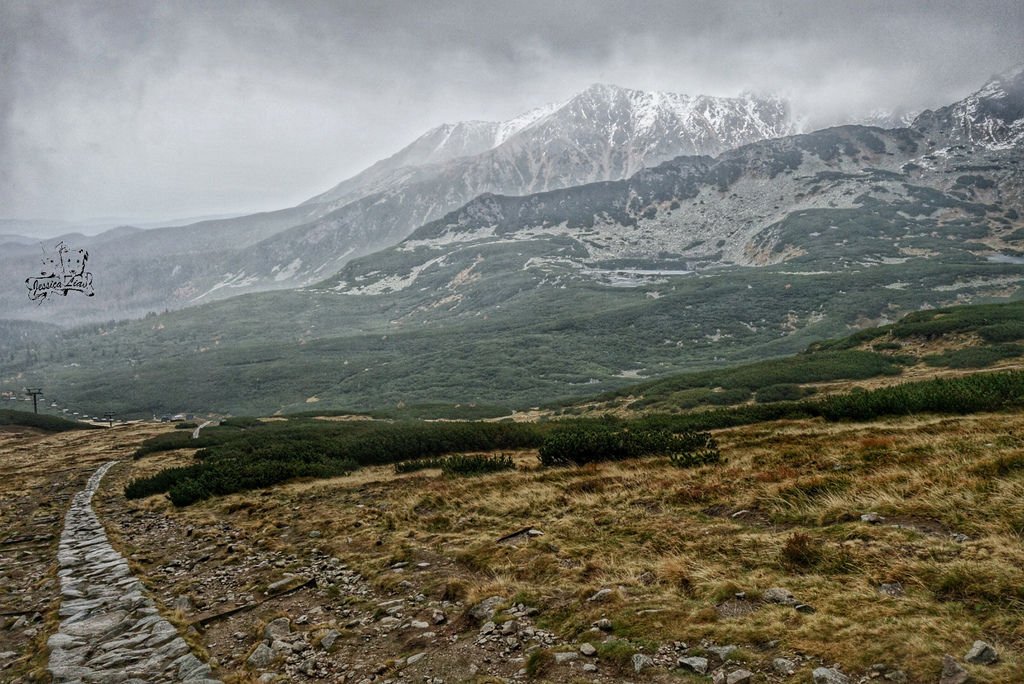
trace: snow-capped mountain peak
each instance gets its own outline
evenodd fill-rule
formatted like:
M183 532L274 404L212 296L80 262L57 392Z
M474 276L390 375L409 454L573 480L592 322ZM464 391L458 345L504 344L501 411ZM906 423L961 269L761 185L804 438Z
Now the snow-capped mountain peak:
M952 144L976 145L992 149L1004 149L1024 145L1024 62L992 78L978 91L958 102L934 111L923 112L912 125L921 131Z
M426 167L497 152L507 146L528 154L534 159L519 185L497 184L492 191L522 192L561 187L570 183L623 178L648 165L655 164L681 154L714 155L731 148L766 138L780 137L795 132L787 104L779 98L746 94L735 97L695 96L670 92L637 90L597 82L567 100L538 107L505 121L465 121L444 124L433 128L390 157L310 201L334 209L361 196L387 189L413 175L421 175ZM571 168L553 168L551 164L579 165L585 172L578 178ZM555 156L573 149L559 161ZM470 184L488 185L470 180Z

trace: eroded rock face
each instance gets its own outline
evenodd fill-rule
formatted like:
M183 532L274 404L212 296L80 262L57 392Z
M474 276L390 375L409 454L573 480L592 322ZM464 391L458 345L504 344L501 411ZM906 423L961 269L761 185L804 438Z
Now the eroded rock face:
M146 596L142 585L131 573L128 563L111 545L91 505L92 498L106 472L114 465L116 461L104 465L93 474L84 490L76 494L66 515L58 551L59 574L61 585L60 628L48 641L50 652L48 668L55 682L141 680L155 682L213 682L210 667L196 657L171 623L161 617L153 601Z

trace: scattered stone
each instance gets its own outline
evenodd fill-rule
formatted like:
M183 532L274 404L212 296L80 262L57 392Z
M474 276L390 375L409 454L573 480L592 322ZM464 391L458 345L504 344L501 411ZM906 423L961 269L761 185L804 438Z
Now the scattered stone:
M726 661L738 648L734 645L728 645L724 646L708 646L706 650L714 654L723 661Z
M173 604L173 609L184 613L188 613L194 610L193 604L190 598L186 595L181 595L176 598Z
M598 669L597 665L590 663L585 663L582 667L582 671L591 673L596 672Z
M953 658L949 654L943 656L943 665L939 680L939 684L967 684L970 680L970 674Z
M265 626L263 633L263 638L272 641L288 636L291 632L290 619L286 617L280 617L273 620Z
M885 518L876 512L870 512L860 516L861 521L866 523L875 525L883 523L885 520Z
M818 667L813 670L812 677L814 684L850 684L850 678L846 675L834 668Z
M589 602L601 602L605 601L609 599L613 593L613 590L609 588L603 588L598 591L586 600Z
M406 659L406 665L412 665L416 663L425 658L426 654L425 652L421 652L410 656Z
M878 586L878 591L883 594L892 597L899 597L904 595L904 590L902 584L899 582L894 582L892 583L883 583Z
M438 625L444 623L447 619L446 615L443 611L438 609L434 609L431 614L431 620L433 624Z
M678 667L700 674L706 674L708 669L709 663L708 659L703 657L692 656L680 658L677 662Z
M273 595L287 588L295 581L295 577L286 577L282 579L272 583L268 587L266 591L266 595Z
M652 658L647 655L638 653L633 655L632 660L633 667L635 672L639 673L654 666L655 664Z
M275 658L282 658L292 653L291 645L288 642L280 640L276 640L271 643L270 647L273 655Z
M579 646L579 652L583 655L588 657L592 657L596 655L597 650L592 644L588 643L584 643Z
M815 609L811 605L800 603L794 604L794 609L799 612L807 614L815 613Z
M894 670L887 673L882 677L887 681L893 682L897 684L906 684L909 680L908 675L902 670Z
M795 671L795 665L793 661L785 658L775 658L772 663L773 668L776 673L785 676L792 675Z
M768 589L763 593L762 597L766 602L787 605L795 605L797 602L793 594L788 589L777 587L773 587Z
M430 625L426 622L418 620L413 620L410 624L411 627L415 629L428 629Z
M340 636L339 632L331 628L320 641L320 647L326 651L330 651L337 640Z
M965 660L970 663L978 664L991 665L998 661L998 654L992 646L984 641L976 640L966 655Z
M602 631L607 632L611 632L613 628L612 622L606 618L602 618L593 623L593 626Z
M753 673L744 669L738 669L728 674L726 678L726 684L750 684L753 680Z
M578 659L579 654L575 652L556 652L554 655L555 661L557 664L561 664L572 661Z
M963 543L968 542L970 538L966 535L962 533L954 533L950 535L954 542L959 543Z
M469 610L469 615L478 622L484 622L493 618L497 610L497 606L504 602L504 598L499 596L492 596L482 601Z
M248 666L255 669L262 669L267 667L274 659L274 655L271 649L266 645L261 642L246 660Z

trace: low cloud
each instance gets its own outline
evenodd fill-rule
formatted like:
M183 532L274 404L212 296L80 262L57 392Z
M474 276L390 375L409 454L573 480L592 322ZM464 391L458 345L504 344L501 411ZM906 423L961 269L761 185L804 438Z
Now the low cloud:
M1010 2L560 2L486 3L470 2L338 3L333 1L279 2L62 2L15 0L0 7L0 216L79 218L114 215L153 218L272 209L302 201L392 152L425 130L446 120L505 118L545 102L563 99L595 81L630 87L725 95L748 91L783 94L812 125L832 124L875 108L927 108L956 100L980 86L990 75L1024 60L1024 3Z

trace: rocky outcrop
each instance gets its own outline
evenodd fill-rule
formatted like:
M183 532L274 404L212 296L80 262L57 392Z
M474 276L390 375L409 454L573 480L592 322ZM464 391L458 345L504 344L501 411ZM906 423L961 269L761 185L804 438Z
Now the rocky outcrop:
M195 656L172 624L161 617L152 599L146 596L142 585L131 573L128 563L111 545L91 505L91 500L102 479L116 461L104 465L93 474L84 490L76 494L66 516L58 550L59 576L61 584L60 627L48 642L50 652L48 668L55 682L108 681L133 682L196 682L213 684L210 667Z

